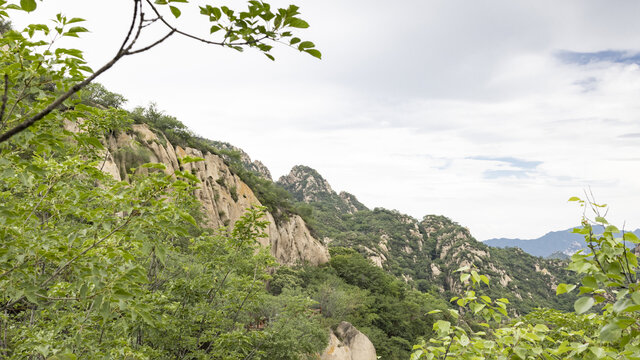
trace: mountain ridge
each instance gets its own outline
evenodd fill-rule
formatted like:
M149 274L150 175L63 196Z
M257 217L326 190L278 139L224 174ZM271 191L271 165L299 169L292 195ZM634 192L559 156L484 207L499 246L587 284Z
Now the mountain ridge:
M494 247L505 248L509 247L512 248L517 247L530 254L536 256L546 257L555 256L560 256L564 255L568 257L579 250L588 248L582 235L571 232L574 228L570 228L564 230L554 231L550 231L538 238L532 239L506 238L498 238L488 239L483 241L486 245ZM600 233L604 230L602 227L594 226L595 233ZM640 236L640 228L633 231L633 233Z
M569 279L563 260L550 260L534 257L518 249L503 249L493 248L476 240L467 228L442 215L426 215L420 220L395 210L380 208L369 209L364 205L353 212L343 198L333 191L329 183L314 169L307 166L297 165L277 182L291 193L301 206L309 207L311 226L316 234L330 247L343 247L355 249L377 266L384 269L414 287L426 292L435 291L446 297L460 292L466 285L459 282L456 270L464 266L471 266L492 279L491 293L495 296L507 295L520 311L527 312L543 303L559 308L568 308L569 301L556 299L554 286Z

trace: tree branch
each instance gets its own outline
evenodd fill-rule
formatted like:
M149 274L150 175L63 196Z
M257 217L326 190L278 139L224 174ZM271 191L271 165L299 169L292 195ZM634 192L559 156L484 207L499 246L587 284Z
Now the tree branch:
M158 45L163 42L168 38L176 32L172 29L169 33L162 38L150 45L137 50L131 51L127 51L126 55L132 55L146 51Z
M74 85L66 92L60 96L42 111L12 128L1 135L0 136L0 144L8 140L15 135L25 130L49 114L59 106L66 100L74 94L86 86L94 80L100 75L109 69L129 51L134 44L135 40L128 46L126 45L130 38L138 18L138 9L141 4L141 0L134 0L134 14L130 28L128 33L120 48L114 57L97 71L83 81Z
M6 104L8 100L8 85L9 77L7 73L5 73L4 76L4 92L2 98L2 103L0 111L0 126L2 126L3 122L4 115L6 107Z
M224 41L220 42L213 41L202 38L180 30L175 27L168 22L164 18L150 0L145 0L147 3L155 13L158 19L167 27L174 32L189 38L208 44L222 46L244 46L254 44L259 42L270 37L264 36L260 38L251 41L247 41L239 43L225 43Z

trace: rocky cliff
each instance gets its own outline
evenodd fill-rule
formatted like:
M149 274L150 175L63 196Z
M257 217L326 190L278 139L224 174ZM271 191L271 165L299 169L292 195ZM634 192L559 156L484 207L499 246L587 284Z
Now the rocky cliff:
M209 227L216 228L223 226L232 226L248 207L262 205L251 189L237 176L233 173L220 156L209 153L203 154L200 150L172 145L163 135L153 131L146 125L133 125L131 131L118 133L107 138L107 151L102 169L118 180L128 180L131 168L139 168L135 171L148 171L138 166L148 162L163 163L166 167L165 173L170 174L177 170L188 170L199 179L200 183L195 194L202 204L204 217ZM282 264L307 263L315 265L327 262L329 256L326 246L312 236L303 220L298 215L291 215L277 222L272 214L267 213L266 217L270 224L267 230L268 237L261 240L264 246L270 245L272 254ZM204 161L181 164L180 159L186 156L202 157ZM265 177L271 175L263 171Z

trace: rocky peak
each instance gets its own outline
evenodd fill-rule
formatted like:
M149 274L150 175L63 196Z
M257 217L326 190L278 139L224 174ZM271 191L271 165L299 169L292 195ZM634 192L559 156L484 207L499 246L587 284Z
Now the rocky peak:
M264 178L273 181L271 174L268 168L261 162L257 160L253 161L247 153L243 150L230 144L225 142L215 141L210 141L213 145L219 149L225 150L234 154L222 154L222 157L229 161L232 156L237 156L239 160L242 164L244 168L259 175Z
M343 191L339 193L339 197L343 200L348 207L350 211L348 212L353 213L354 213L358 211L367 210L368 210L366 206L360 202L358 200L354 195Z
M337 195L328 182L315 170L307 166L299 165L295 165L291 170L289 174L281 177L278 181L278 183L291 193L296 200L308 203L325 199L333 195Z

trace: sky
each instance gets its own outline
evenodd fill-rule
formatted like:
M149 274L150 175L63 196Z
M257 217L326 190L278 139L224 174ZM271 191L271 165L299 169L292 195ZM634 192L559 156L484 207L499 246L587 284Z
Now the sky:
M198 135L231 143L267 165L276 180L298 163L317 169L337 191L349 191L368 207L392 208L420 219L427 214L442 214L469 228L478 240L500 237L534 238L579 224L583 211L567 199L592 191L598 202L610 204L609 221L629 229L640 227L640 27L640 1L510 1L404 0L393 2L354 0L308 0L296 2L311 27L298 33L305 40L312 40L323 53L322 61L281 45L274 48L275 63L253 50L240 53L174 36L153 50L123 59L97 80L128 99L127 108L156 102L165 112L178 118ZM83 49L89 65L97 69L115 53L126 32L131 15L131 0L44 0L35 13L13 17L16 26L52 18L56 12L85 18L90 32L77 39L65 39L64 46ZM175 24L190 31L208 34L207 22L200 22L195 5L207 2L192 0L190 6L180 4L184 14ZM150 42L161 33L151 27L141 43ZM230 1L230 7L244 6L242 1ZM279 0L273 6L290 4Z

